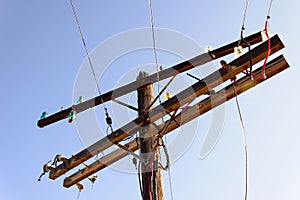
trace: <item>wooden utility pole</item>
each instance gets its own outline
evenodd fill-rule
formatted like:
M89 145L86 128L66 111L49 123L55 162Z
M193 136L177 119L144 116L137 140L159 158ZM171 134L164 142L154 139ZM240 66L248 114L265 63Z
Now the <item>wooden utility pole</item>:
M153 199L164 200L163 181L161 168L157 166L160 161L160 153L158 143L159 139L155 133L155 127L153 127L151 120L145 119L143 126L139 130L140 155L141 159L139 169L141 170L138 172L141 177L141 186L142 196L143 200L148 200ZM146 86L142 87L137 90L138 101L139 117L142 117L152 103L154 99L154 93L153 84ZM136 80L141 80L148 76L148 73L144 72L140 72Z
M221 90L212 96L210 96L200 101L197 101L197 103L189 108L183 113L179 113L174 119L176 120L168 119L172 121L165 121L166 124L169 124L167 129L165 130L164 134L167 134L179 127L184 125L190 121L196 118L201 116L221 104L226 102L235 97L235 94L233 85L230 85L224 88L224 92ZM127 156L129 152L127 152L122 149L116 149L116 150L106 155L83 169L64 179L64 187L68 188L75 184L96 173L102 170L121 159ZM266 71L267 79L261 79L251 80L251 77L246 75L242 78L237 80L235 88L237 95L241 94L247 91L257 85L265 81L290 67L284 57L281 55L272 61L268 63L265 69ZM130 151L134 152L140 148L139 144L134 140L124 145ZM259 68L252 73L261 74L262 67ZM164 124L159 124L157 129L163 130ZM226 93L226 98L223 97Z

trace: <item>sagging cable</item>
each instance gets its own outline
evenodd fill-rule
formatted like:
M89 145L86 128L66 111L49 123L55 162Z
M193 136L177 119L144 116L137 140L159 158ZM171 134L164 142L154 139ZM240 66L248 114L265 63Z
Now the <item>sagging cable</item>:
M170 168L170 158L167 147L164 143L163 139L162 141L162 144L161 145L163 148L166 158L166 164L164 167L161 162L160 164L159 162L159 165L163 170L168 171Z
M70 2L73 13L81 39L84 47L85 53L87 57L90 68L92 72L93 77L98 91L100 97L101 103L103 106L106 118L106 122L113 133L112 123L112 119L109 116L109 115L108 111L104 103L104 99L103 101L101 90L97 80L98 80L93 65L87 46L85 39L82 32L80 24L78 19L74 5L72 0L70 0ZM69 122L72 122L76 117L76 112L74 109L74 112L69 114ZM72 109L71 113L73 111Z
M237 84L235 79L231 79L233 88L234 90L235 98L240 120L242 128L242 134L243 142L245 157L245 187L244 200L247 200L248 196L248 151L247 142L245 126L242 115L241 110L238 99L238 95L236 90L236 86ZM230 77L231 77L231 75L230 73L232 69L229 67L230 68L225 68L227 71ZM222 64L223 68L225 67Z
M141 176L141 160L138 164L138 177L140 192L142 197L143 197L144 191L143 190Z
M236 87L234 83L233 85L235 94L236 103L239 115L240 120L242 127L242 134L243 142L245 157L245 194L244 199L247 200L248 194L248 155L247 140L246 136L245 125L243 120L241 111L237 95Z

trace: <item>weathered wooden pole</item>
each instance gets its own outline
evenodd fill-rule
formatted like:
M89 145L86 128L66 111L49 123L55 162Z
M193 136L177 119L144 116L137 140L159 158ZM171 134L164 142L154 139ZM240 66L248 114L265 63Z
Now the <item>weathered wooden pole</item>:
M153 199L164 200L163 182L162 177L162 172L160 167L158 167L158 162L160 162L160 153L158 144L159 140L155 131L155 128L152 123L150 118L150 120L146 120L142 127L139 130L140 156L143 159L140 161L139 172L139 176L141 176L141 186L142 196L143 200L151 200ZM146 86L142 87L137 90L138 102L139 116L143 116L154 99L154 93L153 84ZM136 80L141 80L148 76L148 73L144 72L140 72Z

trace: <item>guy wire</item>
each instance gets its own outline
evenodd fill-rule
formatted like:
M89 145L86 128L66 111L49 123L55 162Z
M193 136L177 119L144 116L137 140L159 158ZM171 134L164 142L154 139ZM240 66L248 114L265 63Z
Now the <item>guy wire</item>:
M76 12L74 5L72 0L70 0L70 2L74 16L80 35L85 51L89 64L90 67L93 75L94 80L96 84L98 92L99 93L101 102L105 110L106 110L102 96L102 95L97 79L93 65L90 57L86 43L82 32L81 28Z
M159 70L157 54L156 44L155 33L154 27L153 12L151 0L148 0L149 7L150 19L151 24L152 36L153 49L155 61L156 67L156 71L158 87L158 93L160 93L160 83ZM159 103L161 103L161 99L159 97Z

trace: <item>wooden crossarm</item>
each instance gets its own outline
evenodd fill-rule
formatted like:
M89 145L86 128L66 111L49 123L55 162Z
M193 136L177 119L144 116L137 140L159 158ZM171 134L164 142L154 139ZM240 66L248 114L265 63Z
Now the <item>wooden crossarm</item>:
M96 97L83 102L77 105L74 105L68 108L42 119L37 122L37 126L41 128L67 118L69 114L72 110L75 110L77 114L90 108L92 108L103 103L119 97L134 91L143 86L157 82L157 74L153 74L139 81L135 81L124 86L118 88ZM238 45L238 40L229 44L207 53L202 54L195 57L191 59L178 64L172 67L166 69L159 72L159 79L162 80L176 75L191 69L197 66L202 65L213 60L220 58L229 54L233 52L235 47ZM245 38L248 43L252 45L261 42L262 40L261 32L258 32ZM241 46L245 47L248 45L241 41Z
M215 94L203 100L186 110L186 112L177 116L176 118L177 124L172 118L169 124L168 120L169 125L164 134L166 134L174 130L179 127L202 115L216 107L235 97L235 93L233 83ZM91 164L87 167L64 179L64 187L69 187L86 178L94 174L119 160L128 155L128 153L122 149L118 149L103 157ZM259 84L265 81L288 68L289 66L284 57L281 55L267 64L266 71L267 79L259 79L251 80L250 76L246 76L236 81L237 85L235 87L237 95L241 94ZM137 143L135 140L130 142L125 145L128 149L134 152L139 148ZM262 67L254 71L254 73L259 74L261 73ZM163 124L157 126L163 129Z
M125 139L131 134L133 130L143 125L145 121L149 118L151 118L151 121L155 121L161 118L166 115L166 114L178 109L180 106L192 101L196 98L203 94L205 94L211 89L217 86L231 78L231 76L234 76L240 73L249 67L250 63L248 55L244 55L228 64L232 66L235 66L234 70L230 72L230 76L228 71L223 68L221 68L208 76L201 81L196 83L187 89L181 92L175 96L141 116L135 119L124 126L118 129L111 134L88 147L70 158L68 164L62 164L58 166L54 172L50 172L49 176L51 179L55 179L68 171L89 159L95 155L103 151L111 146L115 143L117 143ZM255 64L259 62L264 59L267 51L268 42L267 41L252 49L252 63ZM284 47L284 46L279 37L276 35L271 38L271 54L275 53Z

